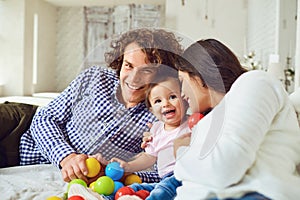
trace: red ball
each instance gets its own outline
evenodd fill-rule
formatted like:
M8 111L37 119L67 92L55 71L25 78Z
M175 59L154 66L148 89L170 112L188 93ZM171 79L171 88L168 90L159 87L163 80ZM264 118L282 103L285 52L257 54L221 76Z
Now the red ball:
M189 117L188 122L189 128L192 129L194 125L196 125L200 119L201 120L204 116L204 115L200 113L194 113Z
M84 200L84 198L80 196L76 195L69 197L68 200Z
M135 195L139 196L141 199L145 200L150 194L150 192L146 190L140 190L136 192Z
M115 200L116 200L120 197L124 195L134 195L135 193L135 191L131 188L127 186L121 188L116 192L115 196Z

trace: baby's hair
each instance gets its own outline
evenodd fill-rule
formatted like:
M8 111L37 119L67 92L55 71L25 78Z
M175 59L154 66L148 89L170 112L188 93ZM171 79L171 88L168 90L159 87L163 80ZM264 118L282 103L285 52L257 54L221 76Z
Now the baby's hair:
M180 86L181 89L181 86L180 81L178 77L178 71L175 69L171 67L166 65L160 64L158 67L158 69L153 79L149 85L149 87L146 92L146 100L145 98L146 105L148 109L152 107L151 106L149 99L150 93L152 89L160 83L165 81L171 78L176 80Z

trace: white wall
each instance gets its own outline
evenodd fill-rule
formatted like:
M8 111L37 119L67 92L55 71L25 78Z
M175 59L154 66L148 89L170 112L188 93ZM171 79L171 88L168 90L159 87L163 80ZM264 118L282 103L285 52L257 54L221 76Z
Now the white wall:
M25 16L24 10L25 4L25 0L11 0L9 1L0 1L0 11L1 15L0 20L0 56L0 85L3 85L3 95L11 95L24 94L24 76L23 78L24 70L24 20Z
M247 1L243 0L228 0L224 1L218 0L185 0L185 5L183 6L180 0L166 0L166 27L178 31L183 35L193 40L212 38L218 39L227 45L236 53L238 57L242 57L244 53L244 40L246 35L247 17ZM207 14L207 20L205 17Z
M0 11L1 15L0 20L1 27L0 32L0 85L3 85L2 91L2 95L8 96L11 95L31 95L34 90L32 81L33 75L33 14L38 12L40 25L38 31L39 35L38 37L39 41L37 61L38 65L38 84L34 91L53 91L55 87L54 72L56 66L55 59L55 52L56 42L55 37L56 33L55 29L56 25L56 20L54 16L56 16L56 8L48 3L38 0L12 0L8 1L0 1Z
M300 22L299 18L300 14L300 3L298 2L297 16L298 16L297 24L296 39L296 45L295 62L295 89L299 87L300 87Z
M55 87L57 91L61 91L66 88L69 84L79 73L82 68L81 65L83 64L84 54L84 14L83 7L59 7L57 10L57 30L56 34L57 38L56 47L56 60L55 83Z
M36 0L36 5L37 9L35 11L38 15L38 44L37 67L37 83L34 87L34 93L41 92L51 92L56 91L55 83L56 83L55 79L56 69L57 64L56 61L56 41L57 23L56 25L57 17L56 19L57 13L57 8L54 6L44 1ZM31 13L32 15L35 13ZM33 31L33 29L30 30Z

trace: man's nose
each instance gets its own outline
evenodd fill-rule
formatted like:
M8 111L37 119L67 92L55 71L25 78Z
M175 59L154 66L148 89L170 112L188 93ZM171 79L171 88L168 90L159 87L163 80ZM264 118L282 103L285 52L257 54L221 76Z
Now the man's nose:
M141 78L140 73L138 70L133 70L130 75L130 77L133 83L134 82L139 82Z

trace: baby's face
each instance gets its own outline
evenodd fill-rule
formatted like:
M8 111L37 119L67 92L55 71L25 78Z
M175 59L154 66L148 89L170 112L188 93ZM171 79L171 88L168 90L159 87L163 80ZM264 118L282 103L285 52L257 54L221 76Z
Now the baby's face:
M152 89L149 96L149 101L151 105L151 110L154 115L161 121L165 122L165 129L172 129L177 127L181 124L182 120L185 115L185 110L182 98L181 97L180 83L175 79L170 78L170 79L160 83L154 87Z

